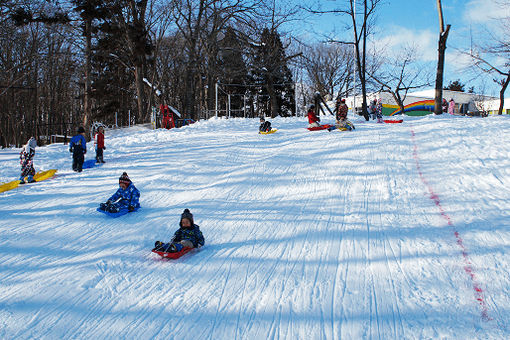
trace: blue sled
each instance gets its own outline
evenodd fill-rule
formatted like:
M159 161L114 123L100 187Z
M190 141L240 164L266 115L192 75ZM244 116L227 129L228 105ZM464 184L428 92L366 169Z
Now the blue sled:
M119 212L113 213L102 210L99 208L95 209L99 212L100 212L113 218L116 218L124 215L129 213L130 212L126 209L121 209ZM136 209L132 212L135 212L140 208L134 208Z
M82 166L82 169L86 169L95 167L96 166L102 165L104 163L96 163L96 161L95 159L92 159L85 161Z

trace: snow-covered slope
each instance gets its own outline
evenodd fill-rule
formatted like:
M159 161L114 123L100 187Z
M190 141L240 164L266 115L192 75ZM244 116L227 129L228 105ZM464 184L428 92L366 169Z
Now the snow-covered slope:
M273 135L257 135L258 121L249 119L213 119L180 129L151 131L137 127L106 133L105 165L73 174L68 146L53 145L36 149L35 168L60 169L56 178L0 194L0 339L8 339L346 339L510 339L510 149L510 117L479 118L432 116L419 118L406 117L404 124L377 124L354 119L357 129L353 132L306 131L305 118L275 119L271 122L280 130ZM168 241L177 227L183 208L190 208L207 241L205 247L176 261L163 260L150 252L155 240ZM94 210L118 188L118 178L125 170L141 192L142 210L113 220ZM10 181L19 175L18 150L1 150L0 155L0 181ZM93 159L93 149L86 156Z

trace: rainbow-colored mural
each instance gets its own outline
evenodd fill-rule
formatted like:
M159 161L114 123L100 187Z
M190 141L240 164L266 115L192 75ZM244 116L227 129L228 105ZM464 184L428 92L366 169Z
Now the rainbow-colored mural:
M429 114L433 112L435 103L434 100L422 100L424 101L420 101L409 104L405 106L404 107L404 112L406 115L415 116L421 116ZM398 106L398 108L393 111L393 112L388 115L391 116L397 115L402 113L402 111Z

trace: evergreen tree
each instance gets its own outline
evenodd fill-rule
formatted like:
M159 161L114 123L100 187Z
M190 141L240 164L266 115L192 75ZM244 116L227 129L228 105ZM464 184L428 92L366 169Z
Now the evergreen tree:
M243 53L244 49L244 45L233 28L227 27L224 38L220 41L219 66L220 69L219 82L224 85L223 87L228 93L233 95L231 98L231 108L239 110L244 108L244 95L247 91L248 75L248 69L246 65L245 58Z
M448 86L444 87L444 90L449 90L454 91L465 92L464 88L466 84L462 84L459 79L452 82L451 83L451 80Z
M253 61L253 76L254 80L259 86L257 95L270 99L258 103L263 114L272 117L279 115L287 116L295 113L294 83L289 69L287 63L288 59L279 34L276 30L270 30L266 27L262 32L259 45L255 47L255 55Z

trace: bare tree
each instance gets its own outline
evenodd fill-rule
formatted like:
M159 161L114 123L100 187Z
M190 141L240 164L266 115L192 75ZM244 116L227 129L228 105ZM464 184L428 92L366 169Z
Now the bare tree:
M386 57L381 63L380 67L373 72L369 72L370 78L380 87L380 91L390 93L402 112L404 112L404 102L409 91L430 85L430 81L424 78L424 68L417 63L417 55L416 48L412 46L407 46L399 53L390 57Z
M352 81L351 73L354 62L354 56L352 50L343 45L333 45L320 43L311 46L304 49L303 54L303 66L306 70L308 77L312 83L314 92L319 92L323 97L328 96L332 99L337 92L344 97L348 92L349 86Z
M310 12L320 14L335 14L346 15L350 17L354 37L352 41L348 40L328 39L332 42L354 46L355 53L356 67L362 90L362 109L363 115L368 122L369 119L367 101L367 39L371 32L370 31L374 24L374 17L377 9L384 0L348 0L348 4L345 8L341 8L329 10L312 9L308 9Z
M464 53L471 57L474 67L486 74L490 74L494 75L493 81L500 86L499 96L500 100L498 111L499 116L503 113L504 103L504 96L510 82L510 17L505 17L495 21L492 31L486 30L483 34L483 38L481 43L473 43L469 51ZM498 3L502 9L510 9L510 1L506 0Z
M442 99L443 81L444 63L445 57L446 43L451 25L448 24L445 29L442 9L441 0L437 0L437 4L439 17L439 24L440 32L438 44L438 61L436 77L435 90L435 100L434 113L437 115L442 114Z

